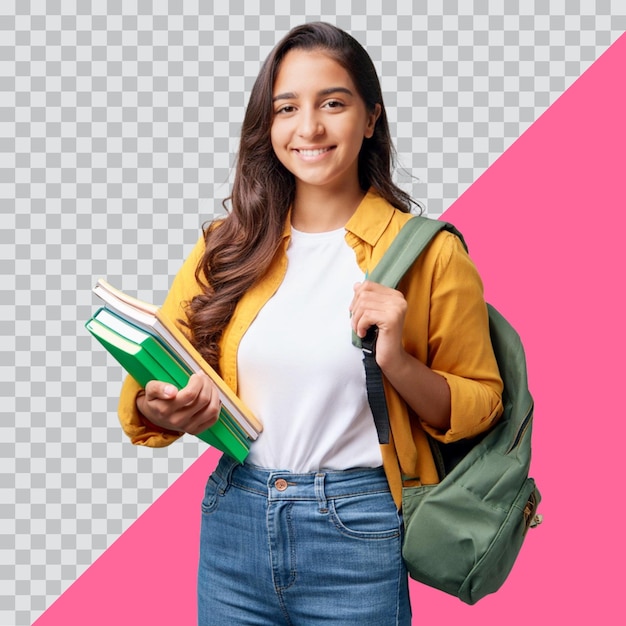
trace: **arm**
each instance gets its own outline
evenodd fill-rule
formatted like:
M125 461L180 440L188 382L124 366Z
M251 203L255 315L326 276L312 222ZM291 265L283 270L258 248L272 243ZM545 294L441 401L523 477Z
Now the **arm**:
M404 400L420 418L439 430L447 430L450 425L451 399L448 385L444 377L435 372L404 349L402 337L407 311L407 302L401 292L369 281L355 285L355 296L351 310L354 330L362 338L372 324L378 326L378 335L376 343L376 361L386 377Z
M448 233L441 233L401 283L411 306L407 305L401 292L365 282L355 288L355 299L353 303L353 327L361 337L372 322L378 325L377 360L388 380L419 417L424 428L434 437L445 442L475 436L489 427L502 412L502 384L490 340L487 311L483 295L482 283L474 265L457 238ZM441 386L442 381L449 391Z

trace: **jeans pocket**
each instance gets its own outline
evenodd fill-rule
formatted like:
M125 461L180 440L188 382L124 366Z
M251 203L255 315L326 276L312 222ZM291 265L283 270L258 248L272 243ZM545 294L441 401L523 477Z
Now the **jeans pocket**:
M400 537L402 522L390 492L360 494L329 500L329 518L342 535L360 539L390 539Z
M206 484L201 505L202 513L206 515L213 513L217 508L219 502L219 498L224 495L229 484L217 474L214 472L209 478Z

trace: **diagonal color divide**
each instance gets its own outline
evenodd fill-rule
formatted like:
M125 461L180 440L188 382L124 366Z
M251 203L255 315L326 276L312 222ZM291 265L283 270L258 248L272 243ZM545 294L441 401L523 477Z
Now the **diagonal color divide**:
M444 215L461 229L484 279L487 297L516 325L526 346L531 387L536 401L533 472L543 494L544 525L530 534L512 574L502 590L472 608L426 587L411 584L416 624L435 617L439 623L498 624L505 614L510 626L561 622L569 624L617 624L621 613L619 579L611 570L614 556L624 556L624 544L613 505L620 492L614 488L621 473L626 416L621 395L625 346L623 326L624 255L623 230L626 201L626 80L626 38L624 34L483 174ZM195 623L195 577L201 496L204 484L218 457L211 449L195 462L36 622L36 626L134 624L190 626Z

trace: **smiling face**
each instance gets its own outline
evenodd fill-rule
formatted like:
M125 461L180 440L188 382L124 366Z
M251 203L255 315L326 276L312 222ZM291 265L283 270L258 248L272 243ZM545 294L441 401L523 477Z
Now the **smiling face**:
M358 173L358 156L364 139L372 136L380 110L379 104L374 111L368 111L349 74L341 65L321 50L312 51L293 49L286 54L281 63L275 80L273 92L273 117L271 129L271 143L277 158L296 179L296 194L300 194L312 187L340 193L353 192L359 188Z

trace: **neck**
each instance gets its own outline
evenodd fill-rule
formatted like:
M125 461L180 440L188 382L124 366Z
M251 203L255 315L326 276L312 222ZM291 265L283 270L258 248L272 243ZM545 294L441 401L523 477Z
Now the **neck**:
M346 190L333 190L314 188L301 189L297 188L291 216L291 224L298 230L305 232L324 232L339 229L346 224L362 200L365 194L358 186L354 189Z

